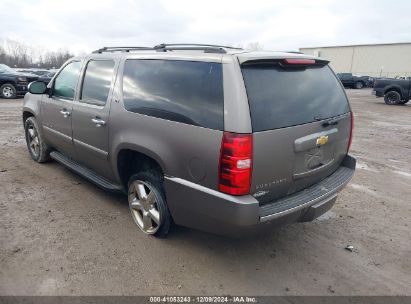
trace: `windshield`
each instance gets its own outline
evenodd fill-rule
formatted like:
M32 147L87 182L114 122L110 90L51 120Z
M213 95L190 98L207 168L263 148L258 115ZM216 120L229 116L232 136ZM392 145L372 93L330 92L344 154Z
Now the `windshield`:
M8 66L4 64L0 64L0 72L8 72L15 73L17 72Z
M316 66L296 69L284 68L280 66L272 64L247 64L242 66L242 70L249 102L253 131L262 131L298 125L337 116L345 113L349 111L349 106L345 95L343 89L331 70L328 66Z

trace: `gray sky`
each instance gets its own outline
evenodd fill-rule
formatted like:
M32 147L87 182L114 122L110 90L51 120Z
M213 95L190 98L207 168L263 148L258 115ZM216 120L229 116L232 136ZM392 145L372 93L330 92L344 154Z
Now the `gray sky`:
M238 1L209 0L205 1L155 0L138 1L124 0L111 1L97 0L73 0L69 1L47 0L1 0L0 13L0 39L11 39L47 49L66 48L76 53L84 51L88 52L101 46L136 45L150 46L164 42L172 43L179 42L228 44L245 46L249 43L258 42L266 49L279 50L296 50L300 47L372 43L411 42L411 0L387 1L350 0L338 1L315 0L305 1L290 0L286 1Z

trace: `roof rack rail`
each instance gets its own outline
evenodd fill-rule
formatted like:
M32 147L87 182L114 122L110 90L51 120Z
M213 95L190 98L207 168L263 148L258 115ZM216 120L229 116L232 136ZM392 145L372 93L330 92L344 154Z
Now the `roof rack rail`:
M187 43L169 44L162 43L153 47L156 48L170 47L177 46L186 46L190 47L190 46L209 47L215 47L231 49L236 49L241 50L242 48L235 47L222 45L206 44Z
M177 50L202 50L205 52L215 53L213 52L221 53L226 53L226 49L234 49L241 50L241 48L239 48L228 46L219 45L207 44L185 43L171 44L167 44L164 43L154 46L154 49L160 52L163 52Z
M206 44L197 44L193 43L193 44L188 43L176 44L167 44L163 43L152 47L104 47L94 51L91 53L115 52L143 51L146 50L154 50L160 52L164 52L178 50L198 50L203 51L206 53L226 53L226 49L242 50L242 48L233 47L229 46L216 45Z
M94 53L113 52L127 52L137 50L153 50L153 48L151 47L104 47L91 52Z

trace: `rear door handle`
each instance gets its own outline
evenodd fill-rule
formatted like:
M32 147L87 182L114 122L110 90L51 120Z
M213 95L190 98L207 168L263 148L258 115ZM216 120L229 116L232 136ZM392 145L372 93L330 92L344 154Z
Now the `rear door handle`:
M97 127L105 126L106 124L106 122L105 121L101 119L96 117L97 118L93 118L91 119L93 123L95 123Z
M71 113L65 109L61 110L60 112L64 117L65 118L66 118L71 115Z

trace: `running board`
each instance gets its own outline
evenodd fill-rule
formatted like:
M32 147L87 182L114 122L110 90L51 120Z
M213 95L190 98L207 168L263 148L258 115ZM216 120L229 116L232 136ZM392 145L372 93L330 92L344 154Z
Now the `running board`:
M57 151L53 151L50 153L50 157L81 176L87 179L101 188L107 191L111 192L120 193L124 193L124 189L120 186L112 183L103 177L97 174L93 171L81 165Z

